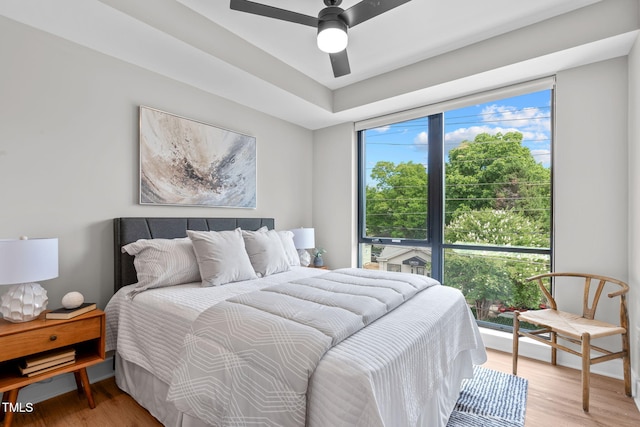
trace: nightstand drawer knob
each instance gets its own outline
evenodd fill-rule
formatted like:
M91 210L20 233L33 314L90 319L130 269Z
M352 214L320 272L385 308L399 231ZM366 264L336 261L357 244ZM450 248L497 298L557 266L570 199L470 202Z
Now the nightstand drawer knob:
M54 341L57 340L57 335L51 335L50 337L50 341Z

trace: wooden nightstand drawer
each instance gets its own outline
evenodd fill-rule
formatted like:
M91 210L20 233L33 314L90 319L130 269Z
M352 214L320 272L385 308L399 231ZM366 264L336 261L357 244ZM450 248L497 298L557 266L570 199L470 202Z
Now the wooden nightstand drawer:
M0 355L0 361L9 360L61 347L67 346L101 337L101 317L92 317L92 318L63 322L55 321L51 321L51 326L46 326L36 329L21 332L0 337L0 347L2 351Z
M37 320L21 323L10 323L0 318L0 394L1 398L0 417L4 414L4 427L10 427L14 414L11 409L7 412L5 408L12 408L16 405L19 390L27 385L62 374L73 372L78 390L86 394L90 409L95 407L87 372L87 368L104 360L105 356L105 312L96 309L72 319L66 320L48 320L44 312ZM74 347L75 357L71 364L61 364L50 370L44 369L31 376L21 374L18 368L19 358L35 355L41 352L67 346Z

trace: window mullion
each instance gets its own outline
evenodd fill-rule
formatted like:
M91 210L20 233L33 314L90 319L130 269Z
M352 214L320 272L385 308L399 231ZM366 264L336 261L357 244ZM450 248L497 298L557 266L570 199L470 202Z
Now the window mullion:
M429 116L428 137L429 144L428 167L428 216L429 220L428 229L428 238L431 243L432 264L431 271L431 276L437 280L442 281L443 275L443 262L442 251L443 235L444 171L444 132L443 113Z

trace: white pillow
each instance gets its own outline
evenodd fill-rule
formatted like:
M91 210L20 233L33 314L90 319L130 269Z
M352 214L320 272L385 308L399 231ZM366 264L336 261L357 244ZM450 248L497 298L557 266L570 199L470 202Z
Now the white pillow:
M254 270L261 278L276 273L290 270L288 259L281 242L280 238L275 230L268 230L264 227L256 231L242 231L246 250Z
M299 256L293 240L294 233L288 230L284 230L277 232L288 260L289 266L300 266L300 258Z
M187 233L193 244L199 268L203 286L216 286L238 281L249 280L257 278L246 251L241 229L237 227L235 230L221 231L210 231L206 232L187 230Z
M134 265L136 269L138 281L134 289L127 295L131 298L137 294L147 289L164 287L199 281L201 281L198 264L192 243L189 238L180 238L176 239L142 239L121 247L122 252L134 256Z

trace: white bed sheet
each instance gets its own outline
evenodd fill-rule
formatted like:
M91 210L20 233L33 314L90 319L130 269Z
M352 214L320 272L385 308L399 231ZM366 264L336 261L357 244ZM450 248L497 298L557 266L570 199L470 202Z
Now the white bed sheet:
M472 364L483 364L486 357L478 329L458 291L442 286L436 286L419 294L388 315L331 349L320 362L310 382L307 423L308 427L327 426L444 426L457 396L461 378L472 376ZM160 384L169 385L173 368L177 363L182 342L192 322L201 311L231 296L299 278L323 274L323 270L298 267L290 271L254 280L212 288L203 288L195 284L156 289L139 294L132 300L126 297L127 287L119 291L107 305L107 350L116 350L125 363L142 369L115 370L118 384L137 399L144 400L151 413L167 425L186 426L195 421L171 412L164 400ZM140 375L150 374L159 380L156 388L160 394L154 398L143 399L144 392L126 373L135 372ZM406 328L407 319L419 319L422 326L414 329ZM369 351L372 343L379 343L378 352ZM397 356L403 353L417 355L409 358ZM448 321L438 321L444 316ZM392 347L384 345L393 341Z

